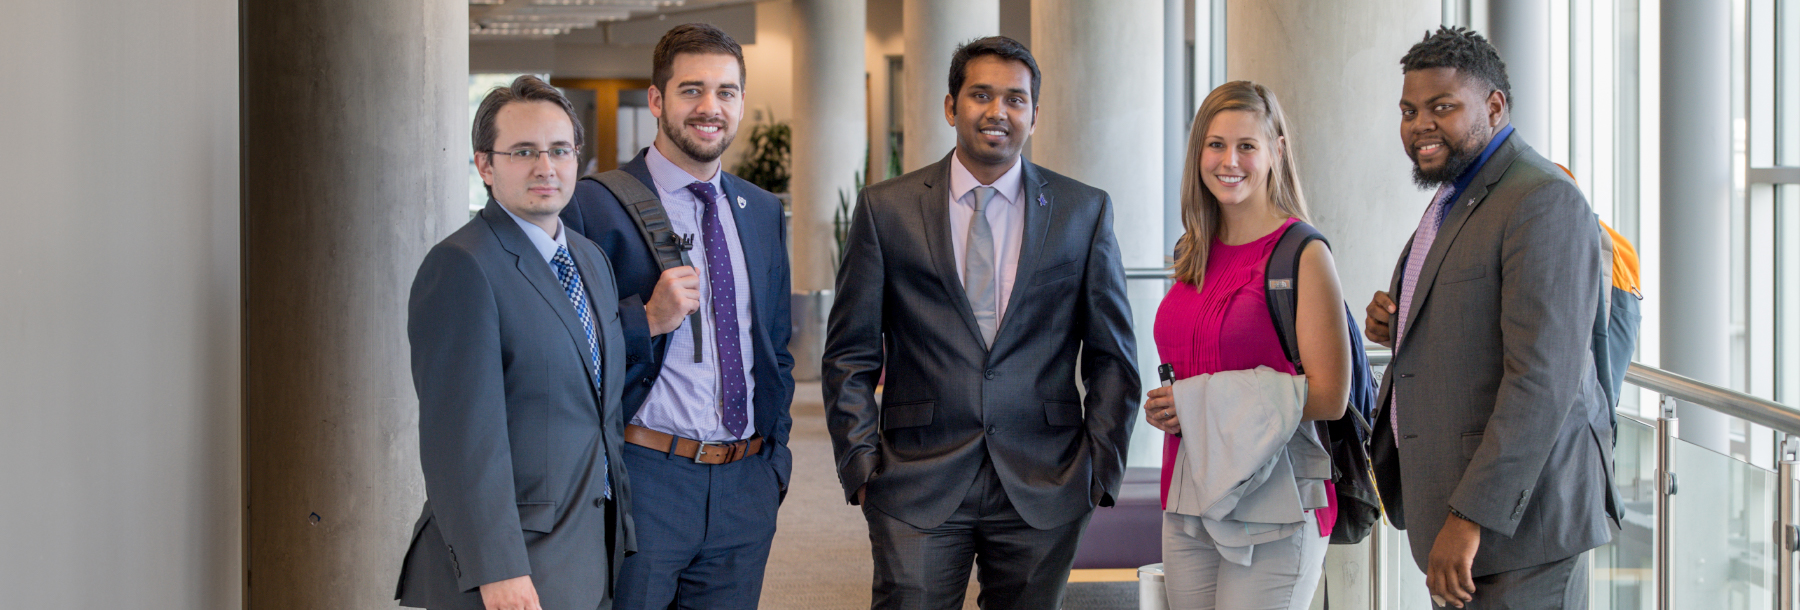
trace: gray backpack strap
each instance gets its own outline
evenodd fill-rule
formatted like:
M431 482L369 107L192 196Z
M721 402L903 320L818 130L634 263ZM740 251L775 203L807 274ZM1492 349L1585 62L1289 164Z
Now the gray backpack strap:
M677 236L657 194L625 170L615 169L587 176L608 189L625 209L656 259L661 270L692 265L686 251L692 247L692 236ZM703 342L700 315L697 311L690 315L690 323L694 336L694 362L702 362Z

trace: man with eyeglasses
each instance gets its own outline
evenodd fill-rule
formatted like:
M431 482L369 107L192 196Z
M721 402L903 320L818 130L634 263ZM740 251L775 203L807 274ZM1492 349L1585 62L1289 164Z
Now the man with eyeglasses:
M412 285L408 324L413 376L419 400L419 442L427 499L402 567L397 594L402 605L437 609L518 610L610 608L623 555L635 547L630 488L620 456L623 434L619 392L625 383L624 352L612 269L606 255L587 239L564 228L558 216L574 192L581 127L572 107L559 91L533 76L489 92L476 113L473 136L476 164L491 196L486 208L427 254Z
M626 338L625 437L624 458L634 478L639 552L623 561L617 607L643 610L756 608L792 459L787 447L793 359L788 349L790 284L782 206L772 194L722 170L720 157L732 141L744 109L745 73L741 48L728 34L711 25L694 23L672 27L655 47L648 101L659 128L653 143L619 171L582 180L562 217L568 227L594 240L613 261L621 299L615 304ZM664 268L623 201L659 204L677 241L690 246L685 263Z

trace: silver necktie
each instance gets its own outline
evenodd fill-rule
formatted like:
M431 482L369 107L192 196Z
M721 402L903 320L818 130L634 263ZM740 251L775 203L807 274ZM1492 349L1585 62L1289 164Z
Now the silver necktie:
M986 346L991 347L997 331L998 307L994 242L992 230L985 213L988 204L997 192L995 188L988 186L981 186L974 189L974 213L971 219L966 242L964 276L966 293Z

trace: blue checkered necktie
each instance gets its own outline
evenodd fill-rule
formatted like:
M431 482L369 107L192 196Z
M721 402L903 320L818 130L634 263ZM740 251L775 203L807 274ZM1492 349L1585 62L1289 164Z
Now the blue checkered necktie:
M747 386L744 375L732 259L725 233L720 222L716 191L712 183L695 181L686 187L703 205L703 235L712 308L715 322L715 344L721 378L721 417L726 429L739 438L743 437L747 428Z
M551 261L565 294L571 301L584 330L590 350L590 359L594 373L592 381L595 388L597 401L604 401L603 386L600 375L600 359L593 321L583 282L567 248L559 245ZM607 499L613 498L605 453L601 452L601 466L603 494Z

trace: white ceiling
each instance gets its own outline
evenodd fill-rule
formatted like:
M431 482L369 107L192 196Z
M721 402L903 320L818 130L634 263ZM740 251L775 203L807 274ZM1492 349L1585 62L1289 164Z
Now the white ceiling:
M751 3L755 0L469 0L471 41L543 40L595 28L601 24L640 20L659 20L690 11L712 9L730 5ZM633 43L638 41L613 41L603 28L593 34L582 36L583 42L621 44Z

